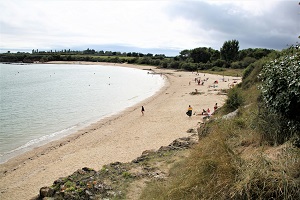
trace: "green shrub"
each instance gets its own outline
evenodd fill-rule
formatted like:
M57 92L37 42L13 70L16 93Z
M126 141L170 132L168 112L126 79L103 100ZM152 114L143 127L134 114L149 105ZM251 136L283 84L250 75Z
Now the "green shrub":
M236 62L232 62L231 64L231 68L235 69L239 69L243 68L241 62L237 61Z
M239 108L239 106L243 105L244 101L244 100L241 93L241 89L237 87L233 87L235 88L230 89L228 93L228 97L226 101L225 107L227 111L233 111Z
M299 130L299 124L298 124L293 121L289 120L285 117L277 113L275 113L263 106L260 106L259 112L256 119L255 120L255 126L258 127L261 132L262 140L267 143L271 145L278 145L282 144L287 141L295 135L297 135L297 130Z
M251 64L244 70L242 78L244 81L251 73L255 67L255 65L254 64Z
M261 126L264 138L266 138L268 142L271 138L271 142L280 144L292 138L299 139L300 137L300 56L299 52L293 55L285 55L269 63L264 66L260 76L262 83L261 90L262 94L261 99L264 108L262 112L260 112L260 118L268 124L267 126Z
M248 67L248 66L256 61L256 59L251 57L246 57L241 61L241 65L243 69L244 68Z
M225 67L226 63L226 61L221 59L219 59L217 60L212 62L212 65L214 66L221 67L219 68Z
M218 71L216 72L226 71L224 69L216 66L215 66L211 68L211 71Z
M296 120L300 121L300 58L299 53L292 56L284 56L265 65L261 73L262 86L261 88L263 100L268 108L276 113L279 113L289 119Z
M198 69L204 70L209 69L210 69L214 66L210 63L198 63Z

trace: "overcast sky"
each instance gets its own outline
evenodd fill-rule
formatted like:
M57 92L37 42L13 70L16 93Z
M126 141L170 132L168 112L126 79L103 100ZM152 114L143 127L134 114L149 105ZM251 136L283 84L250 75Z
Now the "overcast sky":
M188 0L76 0L0 0L0 52L13 51L29 51L33 49L46 50L76 49L81 50L92 48L96 50L105 50L150 53L164 53L168 55L178 55L181 50L202 47L211 47L219 50L225 41L235 39L239 41L241 49L250 48L261 48L282 49L299 41L300 29L300 0Z

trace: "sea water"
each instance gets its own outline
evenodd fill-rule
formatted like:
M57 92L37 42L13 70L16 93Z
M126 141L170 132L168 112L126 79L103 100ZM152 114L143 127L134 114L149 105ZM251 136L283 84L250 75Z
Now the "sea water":
M89 65L73 64L31 64L27 65L13 64L0 64L0 163L4 163L11 158L35 147L67 135L94 122L117 113L155 94L164 84L164 78L158 75L154 75L150 71L114 66Z

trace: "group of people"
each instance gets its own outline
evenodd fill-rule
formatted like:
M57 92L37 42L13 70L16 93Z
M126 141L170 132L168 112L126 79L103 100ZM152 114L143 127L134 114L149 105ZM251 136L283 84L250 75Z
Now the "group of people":
M206 110L204 108L201 114L202 115L206 115L210 116L211 114L211 112L209 108ZM190 118L192 116L192 112L193 108L191 106L190 104L186 113ZM218 107L217 103L215 103L214 108L214 113L218 108Z
M195 78L195 83L197 83L199 85L204 85L204 81L207 81L208 79L208 78L201 80L200 76L199 78ZM190 86L190 81L189 84Z

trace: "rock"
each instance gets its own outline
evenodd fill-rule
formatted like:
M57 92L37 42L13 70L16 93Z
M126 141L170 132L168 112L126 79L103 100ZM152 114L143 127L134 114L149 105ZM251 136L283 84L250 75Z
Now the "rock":
M102 193L103 193L109 190L112 190L112 187L103 183L98 183L100 184L96 184L94 187L94 188Z
M196 130L192 128L191 128L187 130L187 133L196 133Z
M79 174L83 175L86 174L86 171L82 170L83 169L78 169L76 172Z
M55 186L56 184L60 184L64 182L63 181L62 179L64 178L60 178L54 181Z
M88 172L92 171L97 172L95 170L87 167L83 167L85 168L82 168L82 170Z
M45 197L52 197L54 194L54 190L52 188L48 187L43 187L40 189L40 193L39 197L42 199Z
M147 156L152 153L155 153L155 150L146 150L142 152L142 156Z
M223 116L222 119L230 119L234 118L237 114L238 113L238 109L228 114Z
M146 157L142 156L141 156L137 158L133 160L132 159L132 163L138 163L144 161Z
M85 192L88 196L92 196L93 194L91 191L87 190L85 190Z
M176 149L172 146L161 146L158 151L158 152L167 151L173 150Z

